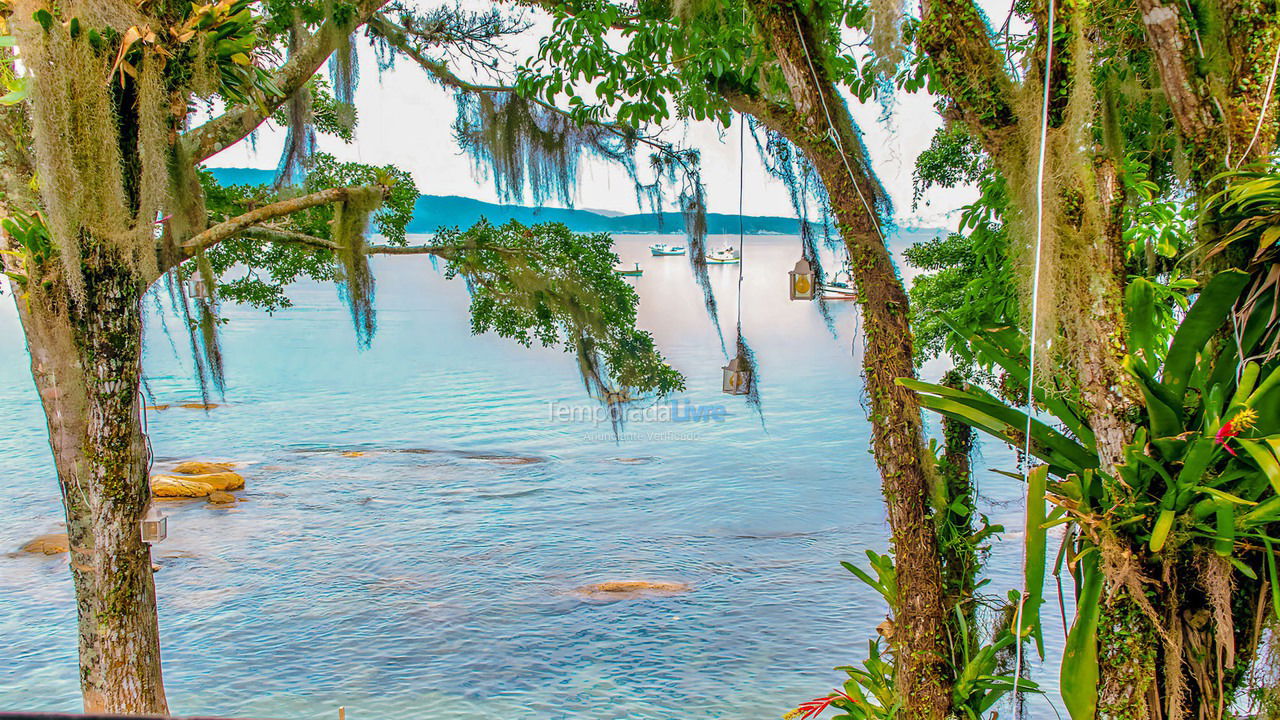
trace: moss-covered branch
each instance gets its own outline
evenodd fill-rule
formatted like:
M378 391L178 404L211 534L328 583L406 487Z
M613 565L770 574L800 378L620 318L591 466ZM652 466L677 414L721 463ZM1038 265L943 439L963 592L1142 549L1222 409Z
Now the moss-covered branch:
M187 147L194 162L200 162L245 138L282 106L305 85L354 30L377 12L388 0L358 0L353 15L327 19L317 31L305 39L298 48L271 76L273 90L255 90L255 102L235 105L222 114L185 133L181 140Z

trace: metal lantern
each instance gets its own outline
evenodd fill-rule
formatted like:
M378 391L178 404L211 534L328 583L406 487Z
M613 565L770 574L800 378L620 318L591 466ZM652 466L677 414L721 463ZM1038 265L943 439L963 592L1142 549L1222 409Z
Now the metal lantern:
M202 276L196 275L191 284L191 290L190 295L198 299L206 300L210 298L210 292L207 284Z
M789 272L790 284L790 300L814 300L816 292L816 284L814 275L811 265L807 260L802 258L796 264L794 269Z
M147 543L155 543L164 540L167 535L167 517L154 504L149 506L140 524L142 542Z
M723 367L723 392L732 395L746 395L750 393L751 377L750 368L745 358L737 356L727 365Z

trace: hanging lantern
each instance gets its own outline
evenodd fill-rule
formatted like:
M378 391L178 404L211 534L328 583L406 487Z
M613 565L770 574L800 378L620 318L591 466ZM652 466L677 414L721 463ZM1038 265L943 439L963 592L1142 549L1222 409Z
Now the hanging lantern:
M202 276L197 274L191 282L190 295L195 298L207 301L210 297L209 287Z
M723 367L723 392L732 395L746 395L750 393L751 377L750 367L745 358L740 355L731 360L729 364Z
M140 524L142 542L147 543L155 543L164 540L167 535L167 517L152 503L148 508Z
M790 284L790 300L814 300L816 291L816 285L813 271L809 262L803 258L796 263L794 270L789 272Z

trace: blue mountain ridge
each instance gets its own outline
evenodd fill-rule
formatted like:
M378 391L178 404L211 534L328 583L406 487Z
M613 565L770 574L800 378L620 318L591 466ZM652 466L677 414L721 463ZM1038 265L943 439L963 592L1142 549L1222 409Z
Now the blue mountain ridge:
M459 196L441 195L420 195L417 201L413 219L406 230L411 233L431 233L441 227L469 227L483 218L494 224L502 224L513 219L524 224L552 222L562 223L575 232L606 232L617 234L680 233L684 228L682 216L676 212L607 215L588 210L497 204ZM747 234L797 234L800 221L793 217L761 216L743 216L742 227ZM218 182L225 185L259 185L273 182L275 170L248 168L210 168ZM709 234L736 234L739 230L739 215L707 213L707 221Z

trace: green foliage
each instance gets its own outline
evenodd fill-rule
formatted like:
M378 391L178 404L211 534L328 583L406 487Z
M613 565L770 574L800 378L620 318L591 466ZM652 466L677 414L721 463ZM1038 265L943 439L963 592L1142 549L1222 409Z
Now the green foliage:
M22 288L28 283L34 270L53 256L55 252L51 235L41 216L37 214L28 216L20 213L14 213L8 217L0 218L0 227L16 246L15 250L0 250L0 254L10 255L18 260L21 270L10 270L5 273Z
M1212 181L1226 186L1207 201L1209 220L1225 230L1223 235L1207 246L1206 258L1234 249L1252 268L1280 262L1280 186L1280 171L1273 169L1254 169L1221 173Z
M922 151L917 157L913 174L913 210L928 191L931 187L953 188L961 184L980 184L992 171L990 159L963 125L958 123L950 123L938 128L931 140L930 146Z
M316 132L338 138L348 144L354 141L358 117L357 110L354 105L340 101L334 97L328 82L321 76L315 75L307 82L307 91L310 96L311 123ZM282 126L287 126L289 120L284 110L279 110L271 116L273 121Z
M757 76L764 61L742 22L743 8L737 3L717 7L715 12L684 23L675 22L668 5L648 2L635 7L613 2L567 2L555 9L552 33L541 41L537 63L521 70L517 86L522 94L554 102L563 95L574 118L585 122L609 119L623 125L639 126L648 123L661 123L675 117L701 120L714 117L727 126L731 120L728 105L711 89L722 79L737 85ZM621 44L605 39L620 33Z
M14 69L14 57L11 50L17 42L13 36L0 35L0 88L3 92L0 96L0 105L12 105L20 103L28 96L31 86L30 78L18 76Z
M1280 524L1280 361L1262 352L1277 331L1269 321L1275 289L1267 289L1249 313L1240 316L1236 307L1251 278L1248 273L1231 270L1219 273L1207 283L1166 344L1161 333L1130 333L1131 353L1124 364L1146 401L1137 432L1112 476L1100 471L1092 434L1077 403L1037 386L1036 402L1055 419L1061 431L973 386L958 389L906 380L899 383L918 392L922 406L963 421L1014 446L1022 447L1028 422L1032 430L1031 454L1045 463L1036 471L1054 474L1046 495L1059 509L1053 514L1076 527L1074 572L1081 595L1063 666L1063 693L1073 717L1090 717L1097 693L1089 678L1097 678L1098 649L1095 641L1102 575L1095 555L1103 554L1112 580L1134 592L1138 582L1123 553L1149 552L1136 563L1216 554L1246 578L1279 581L1270 561L1264 562L1252 548L1273 544ZM1021 382L1027 378L1025 340L1008 329L969 338L973 354L995 362ZM1042 523L1027 520L1028 557L1043 556ZM1232 323L1240 329L1231 341L1217 342L1220 331ZM1025 572L1029 585L1043 578L1043 570L1029 565ZM1045 489L1033 481L1028 489L1029 508Z
M1003 177L995 176L980 185L982 193L978 201L964 209L958 233L912 245L904 253L908 263L927 272L916 277L910 290L912 326L916 341L915 350L917 365L946 352L961 368L973 371L973 359L961 338L983 328L1016 323L1021 315L1018 287L1013 274L1007 231L1000 219L1008 207ZM960 337L953 331L953 326L961 330Z
M583 380L592 396L611 404L638 399L638 393L664 395L684 388L683 377L663 361L649 334L635 327L638 298L633 288L613 271L618 260L607 234L575 234L559 223L527 227L514 221L498 227L483 221L468 230L443 229L436 238L446 262L445 277L464 277L472 296L471 309L473 333L493 332L526 345L560 346L577 355Z
M956 680L952 688L952 707L959 716L971 720L979 720L1014 689L1014 678L1001 671L1001 654L1019 641L1009 626L998 627L990 644L981 642L963 611L957 607L954 612L960 637L951 640L959 656L955 659ZM897 688L896 658L884 653L879 638L868 641L868 655L861 667L845 666L837 668L848 675L842 692L833 696L828 703L844 711L834 720L891 720L899 716L903 698ZM896 572L892 557L868 550L867 555L875 576L850 563L841 563L844 567L883 596L891 609L897 607ZM1039 692L1037 683L1024 679L1018 681L1018 692ZM1027 614L1023 619L1029 622L1035 618Z

